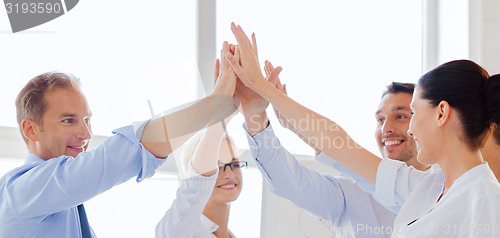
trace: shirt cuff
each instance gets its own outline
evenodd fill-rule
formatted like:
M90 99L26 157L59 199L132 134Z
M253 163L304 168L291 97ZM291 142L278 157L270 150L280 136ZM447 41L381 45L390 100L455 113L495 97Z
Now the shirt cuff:
M142 168L137 177L137 182L140 182L149 177L153 176L157 168L161 166L166 160L167 157L163 158L157 158L143 146L140 142L140 136L138 139L137 134L142 127L142 131L149 120L144 122L134 123L134 124L113 130L113 134L119 134L123 136L128 139L132 143L140 147L139 149L141 153L142 164ZM142 135L142 132L139 134Z
M268 126L263 130L257 134L252 137L246 129L245 123L243 123L243 127L246 133L247 138L249 145L250 151L253 157L253 158L266 159L265 157L261 158L260 156L265 153L264 150L271 150L274 152L273 148L280 148L281 144L275 135L270 122L268 122Z
M322 152L319 153L319 154L315 156L315 160L322 163L323 164L336 169L337 166L338 166L339 162L329 157L325 154ZM338 170L339 169L337 169L340 173L341 171Z
M144 131L145 126L151 121L149 120L145 120L147 121L134 122L132 125L133 129L135 132L136 138L140 141L141 138Z
M397 180L398 172L401 167L407 165L403 162L386 158L381 161L378 167L377 171L376 182L375 195L382 204L388 206L392 206L397 205L395 197L396 192L396 184Z
M186 183L192 186L189 187L195 187L199 189L201 191L213 191L217 177L219 172L218 167L214 174L210 176L204 176L200 174L194 169L192 167L191 163L189 163L187 172L188 178L183 181L184 185Z

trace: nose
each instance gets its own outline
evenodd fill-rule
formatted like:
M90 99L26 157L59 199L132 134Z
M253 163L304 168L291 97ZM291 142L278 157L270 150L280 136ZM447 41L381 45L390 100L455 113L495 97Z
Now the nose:
M219 173L224 173L222 174L225 179L234 177L235 176L233 171L230 167L229 165L226 165L224 169L224 171L220 171Z
M390 119L386 119L383 124L381 128L381 131L383 134L390 133L394 132L394 124L392 120Z
M80 126L79 127L77 137L83 140L88 140L90 139L92 134L91 132L91 128L90 123L82 122Z

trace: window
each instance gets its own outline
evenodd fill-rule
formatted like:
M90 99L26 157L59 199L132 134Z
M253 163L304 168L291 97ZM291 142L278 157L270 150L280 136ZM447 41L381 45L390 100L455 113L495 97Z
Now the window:
M348 1L331 1L315 0L306 2L300 1L265 1L223 0L217 2L217 42L228 41L232 43L236 42L229 27L231 22L241 25L248 35L255 31L259 50L259 59L262 65L268 59L276 66L282 66L281 81L287 84L287 89L290 97L307 107L333 120L343 127L357 142L374 153L379 154L378 150L371 135L375 128L374 114L383 90L391 81L406 82L415 82L421 75L421 54L422 2L389 0L377 1L364 0ZM273 110L267 110L273 128L283 144L294 154L313 154L311 149L292 133L281 128L275 119ZM236 138L238 146L247 147L246 138ZM240 123L232 123L231 126L240 127L243 120L240 116ZM218 53L222 44L217 44Z

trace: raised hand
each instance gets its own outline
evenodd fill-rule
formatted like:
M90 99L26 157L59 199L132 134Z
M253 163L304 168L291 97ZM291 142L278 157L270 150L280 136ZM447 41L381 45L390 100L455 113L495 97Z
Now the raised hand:
M212 94L217 95L224 95L233 96L235 91L236 85L236 75L233 69L229 63L226 57L228 55L232 55L230 56L234 59L238 61L239 57L235 55L233 56L230 51L231 46L226 40L223 44L223 48L221 52L221 61L216 60L215 81L215 86Z
M285 117L278 111L276 107L273 106L273 109L277 118L282 126L295 132L294 128L293 127ZM286 95L288 95L286 89L286 84L281 84L279 77L276 77L271 83L279 90ZM265 67L264 67L267 77L270 77L271 72L274 70L274 66L268 61L265 62Z
M255 34L252 34L252 43L248 38L241 27L236 25L232 22L231 28L236 38L238 43L238 47L236 47L235 54L225 54L228 60L238 77L244 85L257 92L264 87L263 84L267 84L268 80L263 77L259 64ZM272 71L269 78L271 79L278 76L281 71L281 67L278 67Z
M235 96L240 100L242 112L247 120L255 116L268 117L265 115L265 111L269 104L269 102L257 93L243 84L239 79L236 86ZM281 84L278 77L271 77L271 72L273 71L274 67L268 71L268 68L265 68L266 73L268 82L274 85L278 82L281 88Z

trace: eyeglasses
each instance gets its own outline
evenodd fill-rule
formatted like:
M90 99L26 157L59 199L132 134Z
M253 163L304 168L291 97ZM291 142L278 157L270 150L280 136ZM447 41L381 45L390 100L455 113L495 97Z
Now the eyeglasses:
M225 172L226 167L228 167L233 171L238 171L242 168L247 167L247 165L248 165L246 161L237 161L229 163L223 164L225 163L219 163L219 171Z

